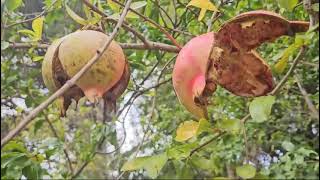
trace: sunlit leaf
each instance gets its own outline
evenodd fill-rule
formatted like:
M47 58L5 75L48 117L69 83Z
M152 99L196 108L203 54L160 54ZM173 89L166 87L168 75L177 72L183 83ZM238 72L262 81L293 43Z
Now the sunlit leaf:
M240 128L241 128L241 124L240 120L236 119L232 120L233 119L226 119L224 120L223 120L220 122L219 123L220 128L226 131L235 133L239 132Z
M23 4L23 0L6 0L5 3L5 5L9 11L13 11L18 8ZM2 4L1 5L2 7Z
M67 4L65 4L66 10L68 14L73 20L82 25L86 25L88 24L87 21L78 15L71 9L70 8Z
M278 0L278 2L280 6L281 7L287 9L288 11L292 11L294 7L298 4L299 1L297 0Z
M1 50L4 50L8 48L10 44L8 43L10 42L2 41L1 42Z
M34 40L40 40L42 36L43 26L44 17L38 17L40 18L36 18L32 23L32 28L34 32Z
M129 161L124 164L121 169L123 171L131 171L141 169L145 169L150 177L152 178L156 178L160 172L163 166L164 166L168 159L166 154L165 153L163 154L153 156L141 157L136 158Z
M18 33L21 33L26 35L30 37L30 38L34 38L32 37L36 36L34 32L34 31L26 29L22 29L24 30L18 30Z
M130 5L130 9L131 8L135 10L139 9L147 5L147 2L145 1L137 1L139 2L134 2Z
M197 134L198 126L199 128L199 123L195 121L186 121L179 125L179 126L177 130L177 135L175 139L175 140L180 142L185 141L193 137Z
M240 166L236 168L236 171L237 175L244 179L254 178L253 177L255 176L256 172L256 168L251 165L247 164L246 165Z
M279 74L283 73L286 68L288 64L289 58L296 49L297 49L295 45L293 44L291 45L284 51L282 56L280 60L274 65L275 72Z
M282 143L282 147L287 151L293 151L295 147L294 144L290 143L292 142L287 141L283 141Z
M254 122L258 122L260 123L265 121L268 120L270 113L271 115L271 110L273 105L275 102L275 97L273 96L261 96L263 97L258 97L253 100L250 104L249 109L251 116Z
M211 2L209 1L211 0L192 0L188 3L187 7L189 6L193 6L197 7L201 9L198 19L200 22L203 19L207 10L212 11L214 11L219 12L219 11L215 5Z
M120 5L119 5L111 0L107 0L107 3L111 9L115 12L120 12Z
M212 132L212 127L210 123L205 119L200 119L199 124L197 131L196 135L197 134L198 135L204 132Z
M189 156L192 150L198 146L197 143L192 143L188 144L185 144L173 147L173 148L168 149L167 153L168 157L168 158L179 159L185 158Z

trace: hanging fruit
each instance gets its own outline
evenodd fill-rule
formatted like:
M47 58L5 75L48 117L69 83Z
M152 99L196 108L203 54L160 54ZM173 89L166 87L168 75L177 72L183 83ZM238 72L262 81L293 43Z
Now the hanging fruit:
M84 74L60 99L61 107L61 115L64 116L67 109L71 102L71 99L78 101L81 97L86 96L93 103L102 97L109 104L114 104L109 106L108 112L115 111L115 104L116 100L125 90L128 84L130 76L129 66L122 49L115 41L112 41L108 48L101 56L97 62L87 71ZM99 48L110 38L102 32L90 30L82 30L70 34L56 41L49 47L44 59L42 67L42 73L45 85L52 93L61 87L83 67L96 53Z
M183 47L178 56L173 71L173 85L179 100L186 108L190 112L199 118L207 118L207 107L209 98L215 90L217 84L223 87L232 93L239 96L250 97L263 96L270 92L273 88L272 72L270 68L254 49L263 43L268 41L270 42L283 35L293 36L295 33L308 31L309 23L301 21L289 21L277 14L269 11L258 10L240 14L227 22L216 32L212 32L196 37L191 40Z

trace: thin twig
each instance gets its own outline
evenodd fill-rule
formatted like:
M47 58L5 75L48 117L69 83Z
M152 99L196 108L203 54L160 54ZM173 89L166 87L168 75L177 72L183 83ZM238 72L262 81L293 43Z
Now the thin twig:
M194 149L190 152L189 157L190 157L196 152L200 150L211 143L212 142L220 137L225 134L227 133L224 131L220 133L216 136L215 136L206 142Z
M278 84L273 90L270 94L271 95L275 95L280 89L287 81L288 79L295 69L300 60L302 55L305 51L305 47L302 47L299 52L295 59L294 60L292 65L286 74L281 80Z
M177 42L171 35L171 34L164 29L164 28L154 21L138 12L135 10L131 8L129 8L130 11L144 19L144 20L149 22L153 25L155 26L162 32L167 36L167 38L171 40L174 45L180 49L182 48ZM118 1L116 0L111 0L114 2L123 7L124 7L124 5Z
M285 76L284 76L280 82L276 87L270 94L271 95L275 95L280 89L288 79L289 77L292 73L296 67L301 58L301 57L305 50L305 47L302 47L299 52L294 61L292 65ZM190 156L195 152L202 148L203 147L211 143L215 139L215 137L213 138L207 142L193 150ZM245 124L245 123L251 116L252 115L248 114L240 120L241 122L241 123ZM218 137L220 135L219 133Z
M83 3L87 6L93 11L97 13L103 17L102 19L105 20L109 21L113 23L117 23L117 20L110 18L108 18L107 14L106 14L98 8L90 3L88 0L83 0ZM122 25L123 28L131 32L144 43L147 48L149 45L149 43L147 39L140 33L128 25L126 24L129 24L124 21L124 23Z
M49 125L50 128L52 132L56 138L60 139L60 138L52 123L50 121L46 115L45 114L45 119ZM71 174L73 174L73 169L71 160L69 155L65 147L64 146L63 151L67 159L70 171L71 171Z
M147 134L150 129L152 120L154 116L154 112L156 105L156 100L158 87L156 87L155 90L155 94L152 99L152 103L150 115L146 130L141 141L138 146L135 152L134 157L137 157L138 154L147 136ZM166 69L170 64L172 62L174 58L173 58L165 64L160 72L160 74L157 79L157 84L160 84L160 81L163 74ZM126 171L124 171L116 178L119 179L123 176Z
M30 22L40 17L45 15L51 11L52 10L48 10L52 7L53 7L54 4L58 2L58 0L55 0L47 9L43 11L38 15L32 18L27 19L17 22L4 26L4 29L10 28L17 25L25 23Z
M74 85L77 80L81 78L83 74L91 68L99 59L102 55L107 49L110 44L117 34L121 26L128 11L129 5L130 5L132 0L128 0L126 5L116 26L106 42L102 47L98 49L96 53L80 71L74 76L69 80L58 90L46 100L33 110L19 123L17 127L9 132L1 141L1 149L6 144L13 138L21 132L24 128L26 126L41 112L47 107L56 99L62 95L70 88Z
M304 98L309 109L311 113L311 116L318 119L319 121L319 112L315 107L313 104L311 99L310 99L308 94L306 90L303 88L297 75L295 75L295 80L298 86L300 91Z

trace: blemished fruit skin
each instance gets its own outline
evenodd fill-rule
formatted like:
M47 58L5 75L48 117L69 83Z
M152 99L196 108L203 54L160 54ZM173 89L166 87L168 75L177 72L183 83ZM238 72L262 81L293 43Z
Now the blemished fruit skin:
M210 97L215 90L217 85L219 85L235 95L246 97L255 97L265 95L272 91L274 85L271 68L260 56L255 50L258 46L265 42L270 42L281 36L286 35L293 36L295 33L308 31L309 23L302 21L289 21L277 14L276 13L262 10L258 10L240 14L228 21L216 32L212 32L198 36L190 40L182 49L177 57L172 76L174 89L179 100L186 109L198 118L207 118L207 105Z
M125 57L123 52L120 46L116 42L112 41L108 48L101 56L97 63L94 64L76 83L84 92L88 99L92 101L97 97L102 97L105 92L106 92L113 87L121 77L125 64ZM61 43L59 50L59 58L63 68L69 77L74 76L96 53L99 48L108 40L108 36L100 32L96 31L88 30L83 31L79 31L71 34Z
M128 84L130 77L130 70L122 48L113 40L105 52L101 56L97 62L87 71L83 75L80 79L76 81L75 85L68 90L64 95L60 97L60 102L61 115L65 117L67 108L71 103L71 99L78 101L81 97L86 96L91 102L95 102L101 98L105 99L107 104L114 104L108 111L115 111L115 100L124 92ZM52 92L54 92L64 85L72 77L84 67L88 62L97 52L109 38L107 35L101 32L92 30L81 30L67 35L53 42L52 44L48 49L42 65L42 74L45 85Z
M172 76L174 89L176 93L181 104L185 106L187 110L191 112L198 117L204 117L205 111L202 107L195 105L194 99L197 95L201 95L205 87L206 83L206 78L207 64L208 64L211 47L213 45L214 37L214 33L211 32L207 34L201 35L192 39L182 48L177 57L173 71L173 75Z

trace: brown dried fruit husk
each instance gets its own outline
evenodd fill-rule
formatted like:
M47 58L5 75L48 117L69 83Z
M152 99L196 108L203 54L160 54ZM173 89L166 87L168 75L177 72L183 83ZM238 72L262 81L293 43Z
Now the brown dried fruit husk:
M306 31L310 25L306 22L296 21L288 21L282 17L275 13L261 10L240 14L223 25L220 30L216 34L216 41L212 49L210 59L211 64L208 68L208 77L215 80L215 82L234 94L239 96L252 97L265 95L272 91L274 85L271 70L270 68L254 49L265 42L272 41L283 35L292 35L298 32Z

